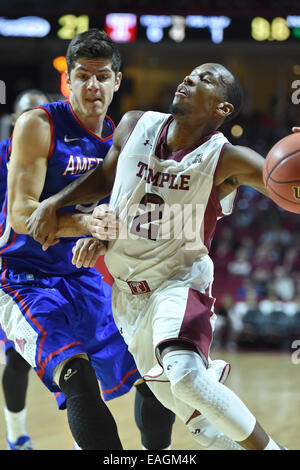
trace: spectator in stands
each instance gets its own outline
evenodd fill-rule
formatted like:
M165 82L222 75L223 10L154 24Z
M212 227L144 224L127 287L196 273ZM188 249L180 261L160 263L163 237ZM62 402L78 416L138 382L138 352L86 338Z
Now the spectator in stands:
M228 271L231 275L242 276L249 276L252 270L251 263L249 260L250 254L248 249L243 247L241 247L235 252L235 257L232 261L228 263Z
M295 294L295 287L293 279L287 275L287 272L284 266L277 266L273 272L273 281L276 294L284 301L292 300Z

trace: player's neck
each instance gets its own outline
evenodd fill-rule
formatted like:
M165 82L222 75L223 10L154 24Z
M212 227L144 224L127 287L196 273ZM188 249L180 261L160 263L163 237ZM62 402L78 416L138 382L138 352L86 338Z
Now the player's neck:
M188 122L188 119L175 119L171 123L168 130L167 137L167 145L170 151L175 151L192 146L198 142L203 138L210 134L216 130L216 126L198 123L199 124L192 123L192 124Z
M104 116L100 116L91 118L91 117L83 119L84 120L80 119L84 126L95 134L99 137L102 137L103 123L105 116L104 114Z
M103 123L106 115L106 111L100 115L94 116L89 116L82 112L81 111L79 107L70 99L70 102L73 112L82 125L95 134L100 137L102 137L102 135Z

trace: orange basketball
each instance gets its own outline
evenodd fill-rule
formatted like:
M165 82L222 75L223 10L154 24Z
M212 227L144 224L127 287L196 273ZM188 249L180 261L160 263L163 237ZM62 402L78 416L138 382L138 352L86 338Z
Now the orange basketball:
M288 211L300 214L300 133L294 133L282 139L275 144L268 153L263 168L263 180L269 196L279 206Z

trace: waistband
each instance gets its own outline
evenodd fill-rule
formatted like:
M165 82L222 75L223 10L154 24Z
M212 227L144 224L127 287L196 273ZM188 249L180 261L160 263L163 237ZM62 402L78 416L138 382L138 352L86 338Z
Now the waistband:
M145 280L137 281L124 281L117 278L114 278L115 283L119 289L120 289L127 292L127 293L131 293L133 295L139 295L143 294L148 293L154 290L157 286L155 287Z

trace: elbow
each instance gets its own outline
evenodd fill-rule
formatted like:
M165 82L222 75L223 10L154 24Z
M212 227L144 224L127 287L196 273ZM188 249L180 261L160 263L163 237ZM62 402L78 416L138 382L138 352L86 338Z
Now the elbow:
M17 216L10 211L8 211L8 221L12 229L18 234L26 234L27 232L25 222L21 222L23 221Z

